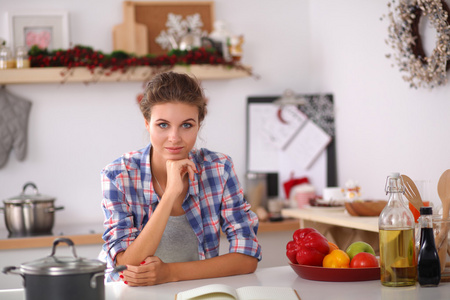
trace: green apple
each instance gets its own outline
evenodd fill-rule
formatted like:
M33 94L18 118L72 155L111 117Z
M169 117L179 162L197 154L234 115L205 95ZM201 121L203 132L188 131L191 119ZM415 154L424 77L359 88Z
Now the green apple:
M375 255L375 252L371 245L365 242L359 241L351 244L346 250L346 252L350 258L351 259L357 254L361 252L364 252L369 253L373 255Z

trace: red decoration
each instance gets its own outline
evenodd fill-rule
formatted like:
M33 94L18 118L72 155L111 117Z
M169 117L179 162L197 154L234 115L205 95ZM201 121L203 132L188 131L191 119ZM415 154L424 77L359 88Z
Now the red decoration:
M154 55L148 55L140 57L129 54L122 51L115 51L110 54L105 54L100 51L94 51L92 48L79 45L67 50L58 50L50 52L35 45L29 52L31 67L65 67L69 68L78 67L86 67L93 73L95 68L100 68L105 69L105 75L109 75L113 72L118 71L124 73L130 68L140 66L151 66L158 67L165 66L172 67L175 65L188 65L197 64L220 65L227 66L231 68L237 68L245 70L250 73L250 71L240 64L233 62L227 62L217 51L201 47L189 51L173 50L166 54L156 56Z

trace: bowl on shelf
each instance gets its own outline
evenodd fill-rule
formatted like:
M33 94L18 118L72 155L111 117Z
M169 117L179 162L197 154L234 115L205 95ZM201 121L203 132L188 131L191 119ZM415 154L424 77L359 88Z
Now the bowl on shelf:
M383 210L387 203L387 201L383 200L356 200L349 202L345 202L345 207L348 213L353 216L379 216L382 210Z

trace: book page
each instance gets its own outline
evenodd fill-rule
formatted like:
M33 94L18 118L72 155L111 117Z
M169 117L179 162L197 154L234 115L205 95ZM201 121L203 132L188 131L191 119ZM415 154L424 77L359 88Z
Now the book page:
M239 300L271 300L275 299L292 300L298 300L300 299L294 289L289 287L280 287L258 286L249 286L236 289L237 295L238 293Z
M207 285L185 291L181 292L177 294L176 300L200 300L207 299L222 300L239 299L233 287L221 284L210 284L212 285Z

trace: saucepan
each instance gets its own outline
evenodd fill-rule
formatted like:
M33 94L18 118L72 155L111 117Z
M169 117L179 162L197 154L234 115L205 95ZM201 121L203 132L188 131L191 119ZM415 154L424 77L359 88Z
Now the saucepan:
M118 266L111 270L106 270L106 264L98 260L81 258L77 257L73 241L67 238L58 238L54 240L51 254L47 257L33 261L21 264L21 267L9 266L4 268L3 273L8 274L8 273L22 276L24 283L26 300L44 299L49 300L101 300L105 299L104 276L106 272L120 272L126 269L126 266ZM55 256L56 246L62 242L71 247L73 257L61 256Z
M10 236L27 236L51 234L54 223L54 213L58 210L64 209L64 207L55 207L54 203L56 199L52 197L40 194L35 184L30 181L23 186L22 192L20 195L3 200L4 208L0 208L0 210L3 210L5 215L5 223ZM33 193L27 193L27 188L33 188Z

